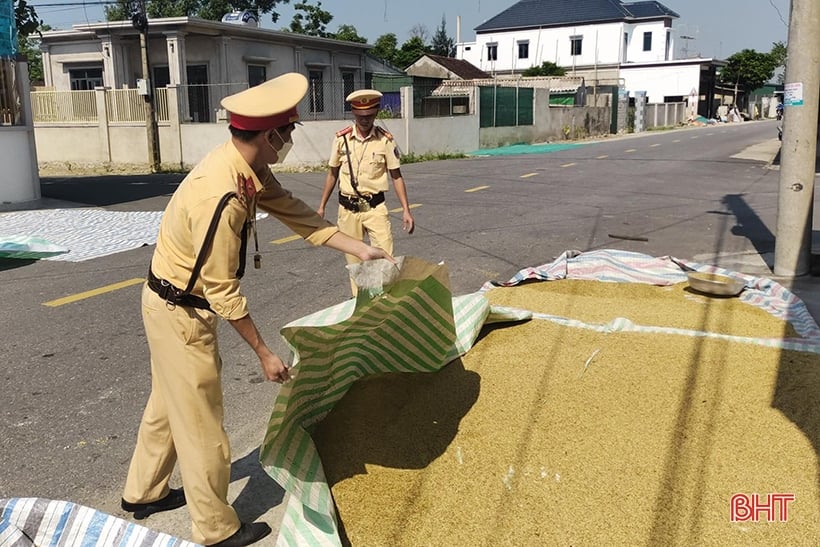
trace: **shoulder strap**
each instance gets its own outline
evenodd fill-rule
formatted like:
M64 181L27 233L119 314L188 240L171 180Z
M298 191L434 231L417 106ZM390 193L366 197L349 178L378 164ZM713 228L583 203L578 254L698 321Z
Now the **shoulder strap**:
M190 294L198 277L205 260L206 253L212 244L221 214L230 199L237 196L235 192L227 192L219 201L207 231L206 235L192 271L191 277L183 294ZM240 255L240 262L244 258ZM241 263L240 268L244 269ZM243 227L243 236L245 231Z
M349 170L350 179L351 185L353 189L357 196L362 196L358 190L358 183L355 178L353 171L352 163L351 159L351 155L348 143L347 136L345 135L343 136L346 153Z

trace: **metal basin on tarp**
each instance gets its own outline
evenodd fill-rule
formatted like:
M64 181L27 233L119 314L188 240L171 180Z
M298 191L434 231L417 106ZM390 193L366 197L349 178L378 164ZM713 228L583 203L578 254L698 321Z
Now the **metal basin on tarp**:
M746 285L744 281L733 277L717 274L701 272L688 272L687 275L690 288L696 291L710 295L725 296L734 296L740 293Z

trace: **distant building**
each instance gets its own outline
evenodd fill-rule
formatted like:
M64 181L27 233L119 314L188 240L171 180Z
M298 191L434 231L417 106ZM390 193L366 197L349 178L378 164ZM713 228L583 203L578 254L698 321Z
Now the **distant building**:
M337 116L344 110L344 97L351 91L365 86L372 76L368 69L379 63L366 55L370 45L260 28L253 24L243 24L241 18L227 22L212 21L191 17L149 19L148 56L151 68L150 81L155 88L173 85L188 86L188 111L192 121L212 121L221 97L288 72L300 72L310 79L310 92L305 104L304 114L316 120ZM114 89L135 88L138 80L143 78L139 34L129 20L76 25L71 29L44 32L42 38L44 85L55 90L88 90L102 86ZM383 71L381 65L374 70Z

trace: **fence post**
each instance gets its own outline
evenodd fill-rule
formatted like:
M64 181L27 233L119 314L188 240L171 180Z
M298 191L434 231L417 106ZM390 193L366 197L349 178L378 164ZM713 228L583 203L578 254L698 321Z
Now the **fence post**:
M176 146L178 155L180 168L184 170L184 164L180 117L181 117L180 104L178 98L178 87L175 85L168 85L166 88L166 96L168 112L170 140ZM160 155L164 157L165 153ZM173 158L172 154L169 159Z
M411 154L412 152L411 129L412 121L414 117L414 90L412 86L402 86L400 90L402 117L403 117L405 126L405 154Z
M112 158L110 141L109 122L106 97L107 88L103 87L94 87L98 122L99 132L104 157L106 162L112 162Z

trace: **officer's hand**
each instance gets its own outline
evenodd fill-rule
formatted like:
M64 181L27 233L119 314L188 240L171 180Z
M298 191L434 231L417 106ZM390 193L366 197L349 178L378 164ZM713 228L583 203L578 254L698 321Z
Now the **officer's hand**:
M271 352L260 358L260 361L262 368L267 380L279 383L286 383L290 378L289 370L281 359L276 355Z
M377 247L369 246L365 246L364 251L358 255L358 258L363 261L383 258L396 265L396 260L392 256L382 249Z
M319 216L323 218L324 218L325 214L325 208L323 207L319 207L316 211Z
M408 210L403 213L403 225L402 223L403 230L409 234L413 233L415 226L414 219Z

